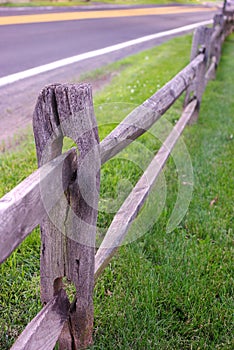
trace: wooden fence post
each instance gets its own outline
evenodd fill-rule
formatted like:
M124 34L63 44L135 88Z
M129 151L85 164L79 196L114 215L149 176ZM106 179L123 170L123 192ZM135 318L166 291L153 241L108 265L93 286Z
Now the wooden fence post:
M229 12L227 16L227 20L225 22L224 35L224 39L233 32L234 28L234 12Z
M216 65L218 65L220 60L222 44L225 39L225 26L226 26L223 14L218 14L214 16L213 29L214 31L216 28L220 28L221 32L220 34L212 44L211 47L211 55L215 57L216 57Z
M41 299L44 304L48 303L63 287L63 277L65 277L75 285L76 291L73 302L70 308L69 318L64 327L59 340L59 350L73 350L82 349L92 344L93 318L93 299L96 224L99 187L100 180L99 171L100 158L99 153L99 142L96 122L93 109L91 86L87 84L73 85L65 85L55 84L44 88L40 94L34 113L33 124L39 167L61 154L64 136L73 139L78 147L79 155L77 159L77 171L66 193L60 193L61 199L57 201L53 209L47 212L47 216L41 225ZM46 205L46 188L42 188L41 193ZM61 179L53 179L59 183ZM48 184L55 187L55 193L57 185Z
M197 106L190 120L189 125L197 121L201 102L202 97L205 87L205 74L208 61L210 57L210 40L212 29L202 26L197 28L194 33L190 59L191 61L200 53L204 53L205 57L203 61L197 69L195 78L187 90L185 98L184 107L186 107L193 99L197 98Z

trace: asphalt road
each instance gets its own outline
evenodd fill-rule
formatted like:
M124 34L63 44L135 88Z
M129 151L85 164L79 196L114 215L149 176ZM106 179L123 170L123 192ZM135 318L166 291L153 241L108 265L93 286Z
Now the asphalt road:
M0 25L0 78L15 73L75 55L116 44L147 35L156 33L213 18L215 11L198 12L154 15L112 18L99 18L77 20L34 23L11 25ZM107 54L85 60L54 70L0 87L0 141L8 142L14 134L23 134L23 130L31 123L34 108L39 91L46 85L55 82L69 82L80 81L79 76L83 73L105 65L148 48L158 45L172 36L152 40ZM19 11L12 10L11 16L19 15ZM1 11L0 22L4 17ZM39 10L32 9L33 14ZM6 10L5 15L10 17ZM32 13L27 9L27 14Z
M0 26L0 77L8 75L58 60L123 42L147 35L167 30L212 18L212 12L196 13L183 13L130 17L111 18L85 19L73 21L65 21L38 23L32 23Z

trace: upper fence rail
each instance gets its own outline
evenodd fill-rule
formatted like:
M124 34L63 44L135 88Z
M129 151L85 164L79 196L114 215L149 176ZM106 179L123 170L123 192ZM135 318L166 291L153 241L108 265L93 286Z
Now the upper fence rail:
M34 115L34 128L39 168L0 200L0 262L4 261L31 232L37 225L41 224L42 249L41 254L41 298L45 306L26 328L13 346L13 350L39 349L52 350L59 339L59 350L70 350L86 348L92 343L93 315L93 303L92 299L94 283L115 253L145 201L179 138L187 124L197 120L202 97L207 82L214 77L221 54L221 47L224 40L234 29L234 12L227 11L225 7L223 13L215 16L212 28L201 27L194 32L190 63L164 86L133 111L99 144L96 120L94 116L91 87L87 84L75 85L52 85L44 89L39 96ZM182 115L150 164L116 214L96 255L94 250L100 175L99 170L101 165L110 159L149 129L174 103L184 92L186 93ZM76 290L74 301L70 303L63 288L62 279L65 276L74 283ZM77 144L79 151L79 157L74 148L61 156L63 136L71 137ZM57 220L63 226L62 233L56 225ZM81 238L77 242L77 231Z

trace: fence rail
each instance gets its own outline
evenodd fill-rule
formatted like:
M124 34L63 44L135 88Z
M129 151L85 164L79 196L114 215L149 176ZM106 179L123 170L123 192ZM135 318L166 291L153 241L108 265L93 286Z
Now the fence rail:
M187 124L195 122L198 117L199 110L204 89L209 80L214 78L221 54L221 47L224 40L234 29L234 11L227 11L224 6L223 13L215 16L213 28L199 27L194 34L191 55L191 62L168 83L133 111L99 144L97 126L93 109L91 88L88 84L72 85L52 85L44 88L39 96L33 119L39 169L22 182L0 200L0 263L5 260L37 225L41 224L41 299L45 306L28 325L13 346L11 350L36 349L52 350L58 340L60 350L82 349L92 344L93 316L93 290L95 281L100 275L124 239L132 223L143 205L174 147ZM100 178L100 166L118 153L150 128L174 103L186 91L183 114L150 164L116 214L100 246L95 256L95 243L97 212ZM68 299L62 283L62 277L66 277L75 284L76 296L71 304ZM64 135L72 138L78 146L79 155L74 148L61 156Z

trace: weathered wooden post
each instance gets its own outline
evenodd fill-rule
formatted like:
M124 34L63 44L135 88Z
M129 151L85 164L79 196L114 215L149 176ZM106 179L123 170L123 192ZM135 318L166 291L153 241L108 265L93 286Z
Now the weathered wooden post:
M70 166L78 170L74 174L68 189L64 194L62 186L63 178L67 174L61 174L62 177L47 185L54 188L54 198L48 198L45 185L40 189L48 215L41 225L41 299L44 304L48 303L63 287L63 276L74 284L76 289L76 295L70 307L69 317L59 339L59 350L74 350L86 348L92 343L93 319L93 300L95 245L97 210L100 178L99 173L99 167L100 163L98 131L93 109L91 86L87 84L73 85L65 85L55 84L44 88L39 96L33 119L33 124L39 167L61 154L64 135L72 139L77 144L79 155ZM47 210L47 201L56 203L52 209Z
M226 13L226 18L224 32L224 39L233 32L234 28L234 11L230 11Z
M225 38L225 28L226 26L223 14L218 14L214 16L213 30L215 35L216 30L217 31L219 31L219 33L220 34L216 35L215 39L211 44L211 55L215 57L216 59L216 65L218 65L220 60L221 54L222 43L224 42Z
M224 39L223 40L225 24L224 18L222 14L218 14L220 15L215 15L213 23L213 29L210 40L210 58L209 67L206 73L206 85L210 79L215 79L216 75L216 71L218 64L220 60L222 43Z
M208 61L210 57L210 39L212 31L212 28L209 28L202 26L197 28L194 33L190 60L192 61L199 54L204 54L204 59L202 63L198 67L196 71L195 77L193 81L187 90L184 103L185 108L193 99L197 99L197 106L190 120L189 125L197 121L202 97L205 87L205 74Z

